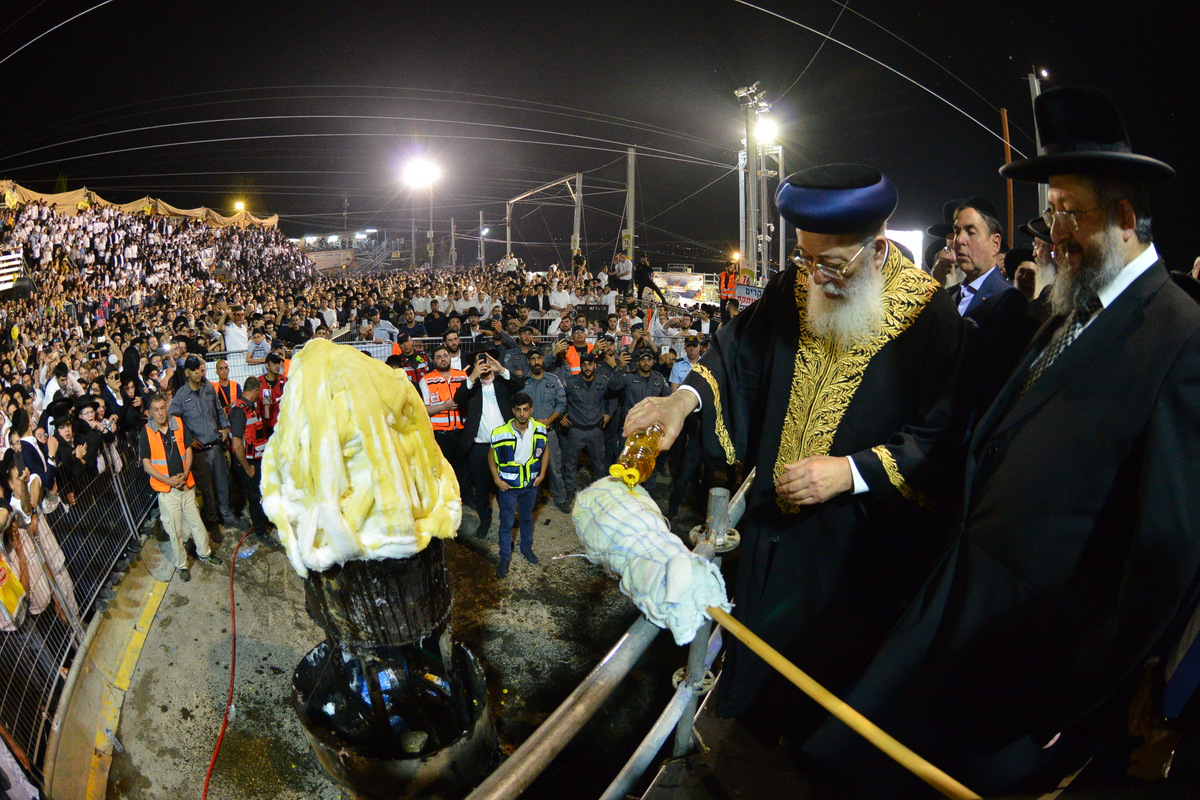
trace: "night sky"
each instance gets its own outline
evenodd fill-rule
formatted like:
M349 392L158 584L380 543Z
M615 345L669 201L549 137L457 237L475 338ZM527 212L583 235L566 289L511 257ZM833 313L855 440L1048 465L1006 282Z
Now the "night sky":
M1195 45L1186 40L1195 3L1021 2L977 3L808 0L761 7L832 35L931 91L845 48L752 6L731 2L651 3L555 3L211 2L186 3L113 0L16 51L98 0L7 1L0 9L0 84L4 100L0 128L0 175L39 191L53 191L58 176L119 203L148 194L182 207L206 205L228 213L239 198L257 215L277 213L289 235L341 230L344 195L349 201L348 226L409 230L411 215L428 219L428 194L413 196L398 177L404 161L416 154L434 157L445 172L434 191L436 229L476 227L480 209L496 231L506 198L575 171L585 171L585 238L595 253L611 254L620 226L627 145L638 146L638 244L662 259L671 244L686 244L715 259L736 248L738 227L736 161L743 120L732 90L760 80L781 130L788 170L850 160L875 165L895 180L902 200L891 226L912 229L939 221L943 200L980 193L1004 204L999 107L1008 108L1014 148L1034 154L1028 73L1034 64L1051 72L1045 87L1078 82L1112 93L1125 115L1135 151L1162 158L1179 170L1180 182L1154 194L1156 241L1171 267L1187 267L1200 250L1190 239L1198 196L1194 129L1200 120ZM566 246L572 226L568 207L518 206L515 240ZM1018 223L1037 213L1035 188L1015 184ZM517 252L542 264L556 250L544 246ZM935 92L987 126L987 130L929 93Z

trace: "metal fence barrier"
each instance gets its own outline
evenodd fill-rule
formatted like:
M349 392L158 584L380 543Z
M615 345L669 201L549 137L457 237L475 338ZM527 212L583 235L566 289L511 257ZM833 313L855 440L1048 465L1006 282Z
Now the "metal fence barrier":
M0 735L35 784L42 786L42 764L57 707L72 658L83 639L83 628L95 614L111 577L125 567L132 547L139 543L142 526L155 500L132 442L119 440L103 449L104 470L77 485L60 480L57 505L48 512L38 511L32 551L25 554L31 575L44 571L53 597L36 615L30 606L23 620L14 621L0 605L5 629L0 636Z

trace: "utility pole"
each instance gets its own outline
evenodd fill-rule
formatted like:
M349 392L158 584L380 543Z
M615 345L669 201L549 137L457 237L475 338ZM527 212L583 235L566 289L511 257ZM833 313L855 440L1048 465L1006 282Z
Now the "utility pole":
M433 203L433 190L431 181L429 188L429 209L430 213L429 220L429 227L427 233L427 250L430 267L432 270L434 259L434 229L433 216L434 212Z
M572 255L574 255L574 251L581 249L582 198L583 178L582 173L576 173L575 179L576 189L575 194L573 235L571 243Z
M623 248L628 258L632 259L634 254L635 206L635 147L629 147L627 157L627 198L626 202L627 214L627 227L623 234Z
M347 220L347 216L349 204L348 195L344 193L343 198L343 232L347 231L348 225Z
M485 266L485 240L484 238L486 230L484 223L484 212L480 209L479 216L479 259L480 267Z
M456 222L454 217L451 217L451 233L449 255L449 266L453 267L457 266L456 237Z

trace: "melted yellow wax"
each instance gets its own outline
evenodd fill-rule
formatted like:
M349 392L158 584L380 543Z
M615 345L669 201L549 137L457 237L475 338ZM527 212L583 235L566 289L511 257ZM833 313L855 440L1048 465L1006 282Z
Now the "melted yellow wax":
M309 569L321 571L352 559L407 558L427 546L432 537L453 538L461 519L461 501L457 477L437 446L423 401L406 374L352 348L314 338L293 358L274 434L267 445L262 462L263 508L276 526L294 569L305 578Z

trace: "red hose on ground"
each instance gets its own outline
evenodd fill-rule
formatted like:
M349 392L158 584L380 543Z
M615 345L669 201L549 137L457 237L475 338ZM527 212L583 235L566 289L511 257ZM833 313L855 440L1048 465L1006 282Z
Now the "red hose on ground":
M232 622L230 678L227 700L221 729L210 762L203 785L202 800L206 800L210 781L226 730L233 697L236 656L236 609L234 597L234 570L242 544L252 531L248 529L236 546L230 559L230 585L231 618Z

